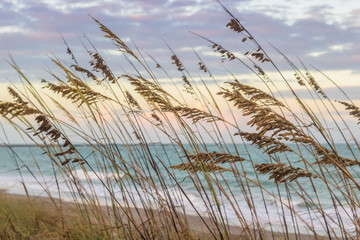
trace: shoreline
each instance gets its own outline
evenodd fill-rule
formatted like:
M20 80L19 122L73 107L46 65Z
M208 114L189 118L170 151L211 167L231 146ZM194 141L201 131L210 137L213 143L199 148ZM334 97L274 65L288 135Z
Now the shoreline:
M81 212L81 206L86 209L91 206L84 204L77 204L73 202L61 201L55 198L51 199L49 197L39 196L29 196L29 199L26 195L20 194L7 193L5 189L0 189L0 205L3 200L10 201L15 205L20 204L23 206L26 205L30 206L31 205L39 206L52 214L56 213L66 217L73 217L77 215L80 216ZM200 216L186 214L185 219L192 233L195 234L196 239L214 239L214 236L210 232L206 225L206 224L211 228L211 222L210 218L206 216L201 218ZM299 239L309 240L314 239L314 235L289 233L287 237L283 232L273 232L266 230L261 230L265 239L288 239L292 240ZM239 226L228 225L226 227L229 233L230 239L248 239L245 235L245 229ZM140 225L144 224L144 219L146 219L147 214L145 210L141 208L135 208L127 208L129 212L134 218L136 224ZM101 211L106 212L112 211L111 207L101 206ZM156 215L160 216L160 210L151 210ZM329 239L326 237L317 235L317 239ZM126 217L123 213L122 220L126 221ZM55 208L56 205L60 205ZM61 213L59 212L59 206Z

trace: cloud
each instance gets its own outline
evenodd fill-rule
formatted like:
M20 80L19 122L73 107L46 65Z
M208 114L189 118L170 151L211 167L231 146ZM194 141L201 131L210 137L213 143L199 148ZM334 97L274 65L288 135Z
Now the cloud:
M4 1L0 6L0 57L7 59L8 47L11 52L16 52L16 60L22 62L21 66L38 74L43 73L44 65L49 63L38 61L28 61L33 58L41 59L44 55L53 53L60 57L66 57L65 52L66 48L61 39L60 32L73 48L83 55L81 40L87 43L82 34L86 34L92 42L99 50L113 47L109 41L103 37L97 26L89 16L89 14L102 22L122 38L134 40L138 47L150 53L158 54L156 57L161 63L170 61L171 52L167 48L164 39L190 68L196 69L196 58L192 51L184 51L184 49L196 49L208 62L210 66L218 66L220 59L208 47L210 43L190 33L192 31L220 43L226 48L235 52L245 52L250 47L245 43L241 43L241 37L225 27L230 17L215 0L191 0L185 1L171 0L145 0L125 1L106 0L102 1L94 0L85 2L78 0L45 0L41 1L29 0L19 0L15 1ZM356 15L360 10L352 9L348 15L333 13L337 9L324 1L320 4L315 6L307 5L303 8L296 8L298 5L282 1L272 1L271 5L263 2L253 0L232 2L223 0L223 2L229 9L265 47L271 53L276 53L267 42L272 44L293 59L297 56L305 62L313 64L322 70L343 69L350 69L357 71L360 61L358 54L360 48L358 44L360 36ZM118 61L112 50L103 53L108 55L109 61ZM5 64L0 64L0 71L9 67ZM295 17L291 18L295 10L300 13ZM212 71L224 72L222 67ZM87 55L78 57L85 60Z
M343 101L347 101L349 98L354 101L360 101L360 97L359 94L360 90L360 86L358 85L352 85L354 86L349 86L341 87L341 91L339 88L335 87L326 87L322 89L326 94L329 98L329 99ZM305 100L311 100L315 96L314 92L309 93L309 92L306 88L302 88L300 89L295 89L296 94L302 99ZM281 91L282 96L286 98L294 98L294 96L290 90L283 90L285 91ZM345 93L346 95L343 94Z
M0 34L8 34L21 33L25 33L27 30L21 26L16 26L17 25L13 26L4 26L0 27Z

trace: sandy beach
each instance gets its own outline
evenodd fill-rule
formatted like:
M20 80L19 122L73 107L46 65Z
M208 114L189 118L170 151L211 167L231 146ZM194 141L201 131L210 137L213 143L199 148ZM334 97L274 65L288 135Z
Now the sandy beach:
M30 207L31 205L35 208L39 207L48 212L51 217L56 214L60 214L66 218L75 218L80 216L82 210L86 209L86 206L68 202L62 202L58 199L52 199L45 197L33 196L27 197L26 195L16 194L10 194L3 190L0 190L0 207L3 200L13 203L15 206L20 205ZM192 231L195 236L195 239L216 239L209 231L207 227L211 227L211 220L207 217L203 217L203 221L199 216L186 215L186 220ZM267 239L302 239L306 240L315 239L314 236L303 234L295 236L295 234L289 234L288 237L284 234L279 232L277 233L272 233L268 231L263 231L263 236ZM147 215L144 209L138 208L131 208L128 213L132 215L135 222L138 226L143 225ZM230 238L231 239L251 239L245 236L245 231L240 226L227 226ZM110 207L101 207L101 211L106 212L112 211ZM122 220L126 223L126 215L122 214ZM327 239L329 238L317 236L317 239ZM159 219L159 213L154 213L155 217ZM217 235L216 238L221 239Z

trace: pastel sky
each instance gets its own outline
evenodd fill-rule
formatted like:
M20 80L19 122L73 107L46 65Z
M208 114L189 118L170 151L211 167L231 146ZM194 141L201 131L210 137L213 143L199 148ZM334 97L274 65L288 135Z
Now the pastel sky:
M209 43L190 32L194 32L220 43L227 48L235 51L240 48L241 41L235 39L235 34L225 27L230 18L215 0L48 0L0 0L0 88L4 88L4 83L18 81L18 77L10 68L7 62L10 53L17 63L33 81L39 81L40 78L48 76L46 71L52 66L48 57L54 55L62 59L69 59L61 35L63 36L79 59L86 62L88 58L81 42L87 43L84 34L105 56L108 61L115 66L120 57L109 40L105 39L90 15L99 20L129 44L132 38L138 47L151 54L161 63L169 63L171 54L164 41L169 44L182 60L187 64L197 66L189 61L194 58L193 49L206 60L209 66L218 66L219 57L215 57ZM358 0L241 0L237 1L223 0L221 1L266 48L272 49L268 42L296 61L297 56L307 64L311 64L324 71L340 85L345 86L352 98L360 99L360 25L360 4ZM211 69L221 75L225 70ZM5 89L0 89L2 96Z
M48 62L47 55L53 53L57 56L62 57L66 49L60 36L60 32L74 50L82 48L80 40L84 41L83 34L87 35L97 48L111 52L112 46L106 43L96 25L89 16L89 14L102 22L125 40L131 37L139 47L148 51L158 58L165 53L161 50L166 49L163 39L179 54L192 54L192 49L208 53L208 43L188 32L192 31L236 49L239 43L232 38L225 26L229 18L223 10L215 0L89 0L85 1L77 0L1 0L0 5L0 58L7 61L9 51L24 70L31 70L31 74L41 75ZM356 0L252 0L230 1L222 1L257 38L267 40L285 53L293 56L297 55L304 61L312 64L323 70L347 70L358 71L360 62L360 3ZM0 66L0 76L6 76L10 67L2 60ZM0 77L1 81L7 81L4 77Z

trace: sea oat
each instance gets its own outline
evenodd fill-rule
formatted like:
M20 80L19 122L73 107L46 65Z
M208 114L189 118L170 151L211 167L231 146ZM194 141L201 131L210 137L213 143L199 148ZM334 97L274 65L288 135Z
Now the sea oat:
M345 109L350 111L349 113L350 115L355 117L356 119L357 117L358 123L359 125L360 123L360 108L356 106L352 103L348 103L343 101L336 101L345 106Z
M0 114L3 116L11 115L11 118L28 115L36 114L41 113L38 109L32 108L25 104L14 103L10 102L1 102L0 100Z
M69 66L75 68L73 69L79 72L85 73L88 78L90 78L95 81L98 81L97 77L90 71L86 69L76 65L73 65Z
M162 109L165 111L173 111L178 112L184 117L192 120L193 123L197 123L198 121L203 120L206 122L222 121L223 119L219 117L213 115L213 114L200 110L196 108L192 108L180 106L176 106L168 109Z
M234 90L239 91L246 95L250 97L249 101L258 101L264 104L265 105L269 105L284 107L284 104L278 100L274 97L268 94L257 88L247 85L241 83L237 80L236 80L232 82L226 82L231 85Z
M259 165L255 165L255 169L261 173L261 174L265 174L270 173L270 175L269 180L274 179L274 182L277 183L287 182L291 182L301 177L309 177L316 178L317 176L300 168L296 168L291 166L287 166L286 164L282 163L264 163Z
M171 168L183 171L188 171L191 173L200 172L198 171L213 172L223 172L232 171L228 169L217 165L213 163L204 163L196 161L193 162L185 163L173 166L171 166Z

